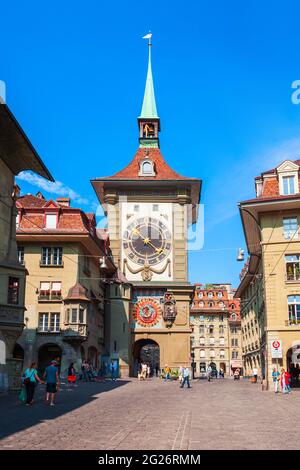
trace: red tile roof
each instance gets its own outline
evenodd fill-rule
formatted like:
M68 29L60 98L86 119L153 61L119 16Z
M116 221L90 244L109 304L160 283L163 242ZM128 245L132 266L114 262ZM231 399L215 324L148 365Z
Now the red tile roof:
M90 234L98 240L95 236L95 225L96 227L95 215L91 213L86 213L79 208L75 208L63 205L59 205L56 201L48 200L28 194L17 199L16 206L20 213L19 226L16 233L35 232L58 233L76 233L81 232ZM48 208L58 213L58 220L57 227L53 229L46 228L45 223L45 214Z
M271 170L265 171L261 173L261 175L255 178L256 184L260 179L263 182L261 195L256 197L257 199L268 198L274 199L279 197L281 198L280 194L278 174L277 169L280 165L278 167ZM292 161L292 162L300 167L300 159ZM299 188L300 186L300 179L298 176L299 180ZM264 176L268 176L268 178L264 178ZM249 202L251 201L246 201Z
M17 207L22 207L26 208L35 207L43 207L47 201L45 199L29 194L26 195L19 198L18 197L17 204L16 202Z
M184 180L197 179L195 178L188 178L181 175L173 170L167 163L164 159L159 148L151 148L147 149L143 148L139 148L131 162L122 170L118 172L112 176L105 179L124 179L151 180ZM140 167L140 163L144 158L148 158L153 161L156 175L152 176L139 176Z

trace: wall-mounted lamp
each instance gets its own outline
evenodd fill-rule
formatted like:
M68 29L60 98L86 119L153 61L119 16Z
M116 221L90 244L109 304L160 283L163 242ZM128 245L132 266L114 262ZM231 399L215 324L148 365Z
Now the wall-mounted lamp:
M100 269L106 269L108 268L106 262L105 257L103 257L99 259L100 265Z

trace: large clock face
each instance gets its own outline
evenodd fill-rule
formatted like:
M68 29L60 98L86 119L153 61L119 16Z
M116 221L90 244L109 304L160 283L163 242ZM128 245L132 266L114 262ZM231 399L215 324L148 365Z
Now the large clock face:
M142 217L134 220L128 225L123 235L123 247L127 257L134 263L141 265L147 263L151 266L160 263L170 254L171 248L171 233L163 222L152 217Z

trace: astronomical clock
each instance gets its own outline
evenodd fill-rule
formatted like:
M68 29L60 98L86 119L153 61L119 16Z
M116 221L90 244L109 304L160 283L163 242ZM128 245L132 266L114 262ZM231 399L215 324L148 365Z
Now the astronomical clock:
M150 203L122 203L122 221L121 225L122 247L122 255L123 271L127 279L131 281L154 281L158 280L171 281L173 272L172 259L172 204L160 203L156 204Z

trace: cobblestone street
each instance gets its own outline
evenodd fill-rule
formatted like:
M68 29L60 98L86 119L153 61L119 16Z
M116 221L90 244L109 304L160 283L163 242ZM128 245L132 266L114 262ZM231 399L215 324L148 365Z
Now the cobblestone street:
M57 405L51 408L43 402L43 385L36 395L36 401L33 407L26 407L18 403L15 396L0 396L0 448L9 450L16 449L96 449L100 450L111 449L189 450L208 449L299 449L298 429L300 418L300 390L293 391L291 395L274 394L270 392L262 392L260 384L252 384L247 381L234 382L230 379L207 381L194 381L191 389L179 389L177 382L165 383L158 379L151 379L145 383L134 380L100 383L83 383L73 389L65 385L57 397Z

